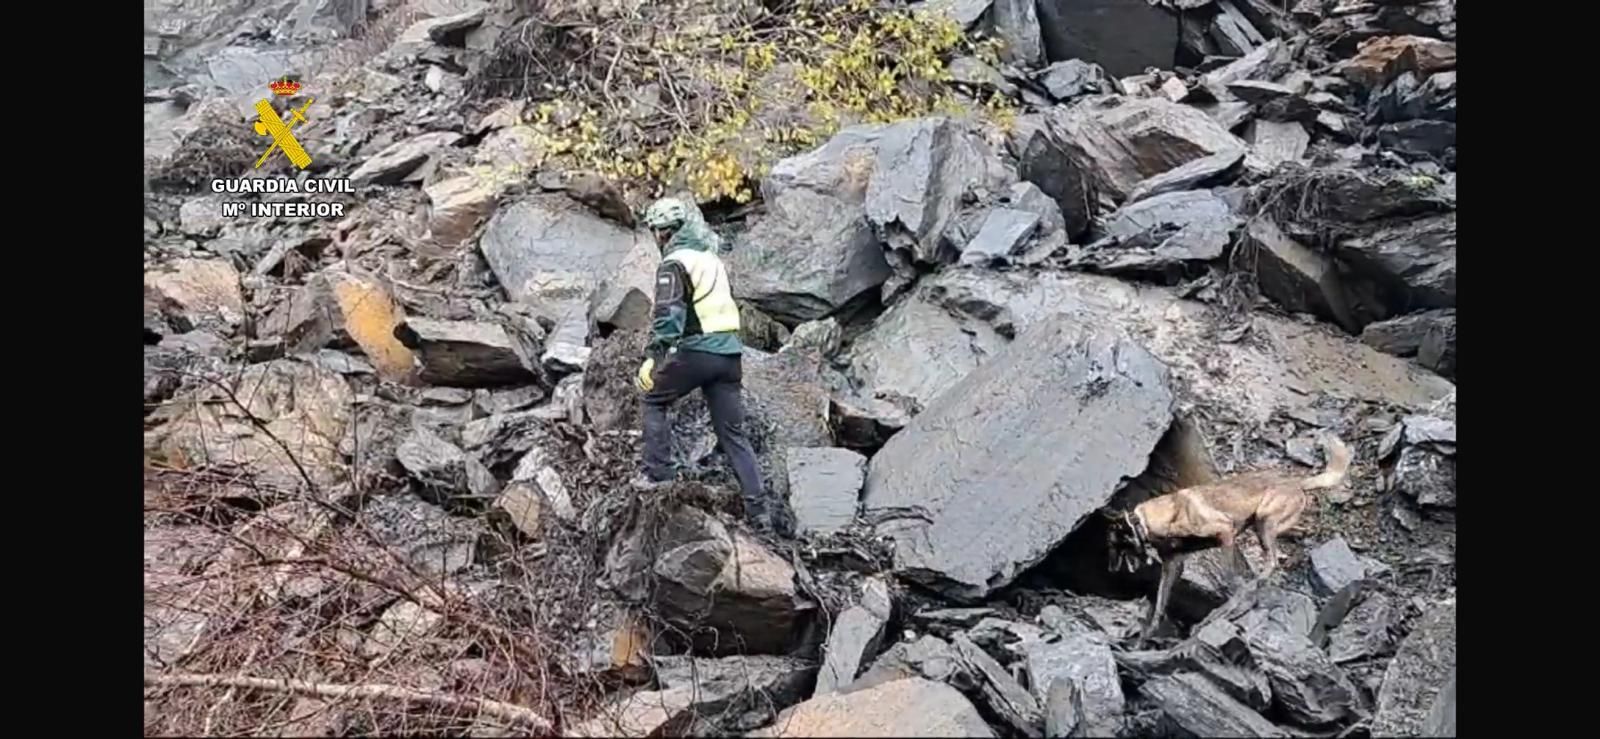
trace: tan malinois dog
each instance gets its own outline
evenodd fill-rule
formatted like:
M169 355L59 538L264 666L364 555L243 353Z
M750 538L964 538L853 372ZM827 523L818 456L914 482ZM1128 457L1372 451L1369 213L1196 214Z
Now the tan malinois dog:
M1193 486L1147 500L1128 512L1109 512L1108 544L1111 568L1131 571L1148 562L1159 561L1162 566L1161 578L1141 636L1148 639L1165 613L1171 589L1181 575L1186 554L1218 547L1233 550L1236 537L1252 526L1267 556L1266 567L1260 578L1264 580L1276 570L1279 556L1277 538L1296 525L1309 502L1309 491L1332 488L1344 483L1352 460L1349 448L1331 432L1321 435L1326 465L1322 473L1307 478L1282 470L1257 471L1233 475L1214 482ZM1237 563L1237 550L1229 552Z

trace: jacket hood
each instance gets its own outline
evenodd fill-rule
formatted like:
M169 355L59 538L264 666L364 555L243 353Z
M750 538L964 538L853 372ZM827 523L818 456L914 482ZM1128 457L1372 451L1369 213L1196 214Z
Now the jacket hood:
M714 253L720 250L721 239L707 224L699 208L691 201L687 201L688 215L683 224L672 236L663 251L663 255L682 249Z

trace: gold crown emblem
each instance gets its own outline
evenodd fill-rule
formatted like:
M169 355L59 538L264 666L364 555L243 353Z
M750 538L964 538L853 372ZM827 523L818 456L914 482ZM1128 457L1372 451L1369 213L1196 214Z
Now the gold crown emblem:
M296 81L292 81L285 79L269 83L269 87L276 95L283 96L294 96L301 88L301 84Z

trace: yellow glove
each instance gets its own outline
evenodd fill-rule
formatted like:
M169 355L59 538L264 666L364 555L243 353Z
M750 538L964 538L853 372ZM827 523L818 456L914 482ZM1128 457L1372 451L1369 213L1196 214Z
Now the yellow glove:
M654 383L653 379L654 363L653 358L647 358L640 367L636 379L636 387L642 391L647 392L653 389Z

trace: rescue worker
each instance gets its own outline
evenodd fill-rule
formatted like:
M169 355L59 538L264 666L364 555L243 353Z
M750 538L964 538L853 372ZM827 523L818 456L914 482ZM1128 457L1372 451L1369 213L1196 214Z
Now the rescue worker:
M739 312L722 262L716 253L720 241L693 203L675 198L662 198L648 206L643 219L664 255L656 274L652 334L635 382L643 394L643 472L634 485L650 490L671 479L671 430L668 410L677 401L697 388L703 393L720 447L726 454L740 485L748 521L760 531L773 531L775 512L767 499L753 448L746 434L741 394L742 370Z

